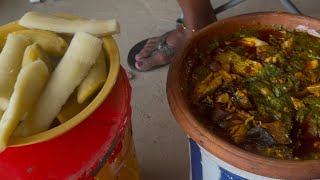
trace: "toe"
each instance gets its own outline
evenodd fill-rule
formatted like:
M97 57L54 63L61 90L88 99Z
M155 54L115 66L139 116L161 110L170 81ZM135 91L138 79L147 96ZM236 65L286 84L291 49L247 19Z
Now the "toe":
M147 71L155 67L167 64L171 62L172 58L173 57L163 56L163 54L157 53L156 53L151 56L147 58L144 58L138 61L136 61L136 65L135 63L136 68L142 71Z
M148 57L152 54L153 50L152 47L144 47L138 54L137 53L135 57L136 61L138 61Z
M154 50L156 50L159 44L159 38L150 38L146 43L142 50L137 54L136 54L135 58L136 60L140 60L144 58L150 57L152 54Z

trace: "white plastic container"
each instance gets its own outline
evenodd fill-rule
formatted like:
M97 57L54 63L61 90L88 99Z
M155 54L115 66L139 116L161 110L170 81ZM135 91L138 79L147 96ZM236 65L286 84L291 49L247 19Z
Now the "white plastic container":
M248 179L253 180L274 180L276 179L261 176L257 175L244 171L224 162L212 154L207 151L190 138L189 139L190 164L190 180L244 180Z

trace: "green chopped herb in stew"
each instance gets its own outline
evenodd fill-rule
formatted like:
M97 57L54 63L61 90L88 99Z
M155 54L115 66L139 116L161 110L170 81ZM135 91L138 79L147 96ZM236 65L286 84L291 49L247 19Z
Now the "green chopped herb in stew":
M191 85L190 93L192 108L194 112L209 129L234 144L248 151L269 157L281 159L320 159L320 43L320 39L303 32L289 31L285 30L259 29L260 30L238 32L227 38L219 41L215 40L204 49L198 48L189 56L195 63L189 81Z

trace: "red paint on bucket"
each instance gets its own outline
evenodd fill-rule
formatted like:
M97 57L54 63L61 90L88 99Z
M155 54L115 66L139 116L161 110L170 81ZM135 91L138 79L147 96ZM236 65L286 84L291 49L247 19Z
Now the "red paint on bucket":
M116 83L108 97L96 111L80 124L68 132L58 137L48 141L27 146L7 148L4 152L0 153L0 179L89 179L91 174L99 166L99 162L104 156L110 163L116 157L122 146L121 141L124 131L130 123L131 111L130 103L131 89L125 72L122 68ZM109 153L111 155L106 157Z

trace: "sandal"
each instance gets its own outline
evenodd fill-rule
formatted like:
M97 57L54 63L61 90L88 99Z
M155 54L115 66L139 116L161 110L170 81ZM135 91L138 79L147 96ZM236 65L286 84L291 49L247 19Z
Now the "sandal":
M168 64L169 63L166 64L155 66L147 70L141 70L139 69L135 66L136 62L135 56L143 49L148 40L149 39L144 39L146 40L141 41L132 47L132 48L129 52L127 61L130 68L131 69L137 71L144 72L153 70L164 66ZM169 58L172 58L175 54L176 50L175 47L168 45L166 41L168 36L171 31L170 31L160 36L160 38L159 43L157 48L155 48L149 57L150 57L156 54L157 53L161 53L165 56Z

